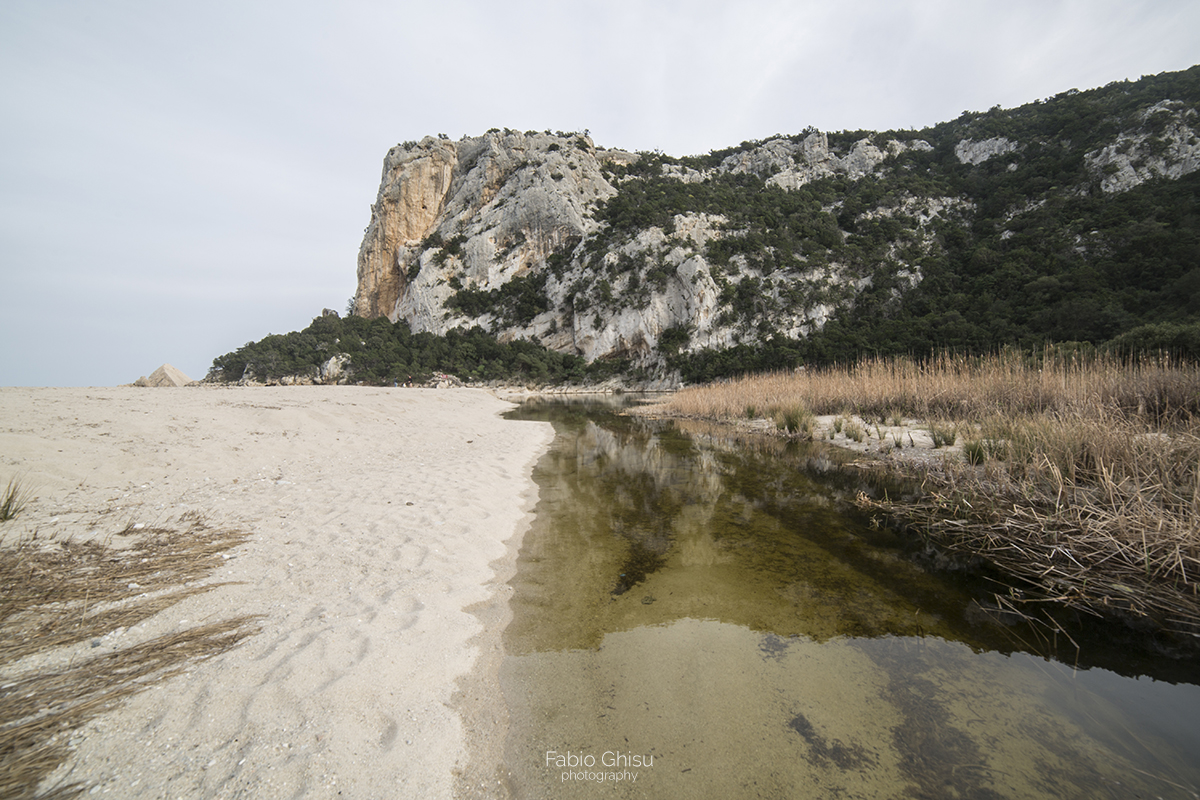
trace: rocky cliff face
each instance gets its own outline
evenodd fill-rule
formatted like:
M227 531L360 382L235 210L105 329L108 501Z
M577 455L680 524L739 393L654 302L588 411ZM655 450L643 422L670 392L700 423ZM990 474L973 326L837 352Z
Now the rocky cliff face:
M1085 157L1090 167L1101 176L1101 187L1105 193L1126 192L1156 177L1177 179L1200 169L1200 138L1197 134L1200 118L1197 110L1180 101L1162 101L1137 114L1142 125L1119 134L1114 142L1089 152Z
M385 160L383 179L358 259L358 287L356 312L365 316L390 315L406 284L403 273L398 270L401 260L436 228L443 214L447 196L458 162L456 147L451 144L428 138L425 147L418 149L392 148Z
M1200 169L1200 115L1194 100L1169 99L1142 106L1127 118L1078 133L1046 135L1029 121L1041 108L973 115L917 133L846 135L809 130L797 136L778 136L701 158L679 159L598 148L586 134L497 131L456 141L431 137L390 149L358 260L357 315L406 320L413 330L437 333L479 325L505 340L521 336L589 359L622 358L643 366L662 366L665 352L721 349L776 337L805 338L854 307L864 290L899 300L923 281L927 265L950 257L943 243L949 226L965 231L1020 225L1023 217L1060 197L1126 192L1154 178L1178 178ZM1037 178L1036 171L1048 162L1079 165L1069 186ZM979 186L1001 186L1010 199L997 220L980 226L980 204L996 216L994 197ZM773 191L776 205L773 212L757 205ZM1011 231L989 233L1003 244Z
M406 320L413 330L442 334L453 328L480 325L502 337L536 338L548 346L592 360L618 357L652 365L664 331L688 330L687 348L724 348L739 342L748 331L745 321L728 314L729 286L749 281L764 282L766 297L777 307L785 294L804 293L807 300L776 309L772 326L784 335L801 336L821 327L840 304L871 281L848 273L842 263L802 264L766 279L746 258L738 257L715 278L706 251L713 240L740 234L720 215L685 213L673 215L668 226L651 226L609 244L605 252L589 257L587 244L605 227L596 214L598 207L617 194L621 181L613 171L637 163L639 156L618 150L598 150L587 135L489 131L485 136L450 141L431 137L390 150L385 160L381 185L359 255L355 313ZM831 149L824 134L812 133L797 142L780 137L726 158L714 168L694 171L667 164L660 173L681 183L709 181L714 175L753 174L788 190L821 178L840 175L855 180L871 174L888 156L910 149L930 150L928 143L883 142L881 148L864 139L840 154ZM908 199L926 224L957 203L954 199ZM506 287L525 286L535 301L525 309ZM463 296L485 302L463 303Z
M441 322L452 279L479 289L492 289L529 272L566 243L596 229L589 213L595 202L616 193L604 177L596 150L589 137L494 131L483 136L452 141L427 137L419 143L394 146L385 159L382 181L360 252L355 310L360 315L407 319L418 330L444 330ZM610 158L620 160L623 154L615 153Z

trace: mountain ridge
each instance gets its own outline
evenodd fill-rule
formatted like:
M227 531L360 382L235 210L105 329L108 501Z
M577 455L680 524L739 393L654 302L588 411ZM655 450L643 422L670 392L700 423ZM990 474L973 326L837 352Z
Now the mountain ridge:
M685 158L598 147L588 133L497 129L455 141L440 135L390 148L358 258L354 318L387 322L396 330L353 324L354 342L343 341L334 322L318 319L297 344L276 337L213 362L217 373L276 375L288 364L322 377L328 358L341 354L340 380L401 381L424 368L436 345L418 337L459 334L453 364L468 378L503 374L500 365L533 361L562 376L630 374L668 384L760 370L947 349L973 353L1067 342L1200 355L1200 66L1083 91L1072 90L1011 109L992 108L918 130L824 132L811 128ZM368 332L388 340L365 367ZM391 364L382 353L395 346L409 361ZM470 357L482 348L494 353L490 362ZM553 358L534 355L524 344L554 352Z
M671 370L690 357L781 340L812 344L831 324L854 325L868 308L876 318L923 317L915 306L937 291L930 278L970 282L971 260L989 257L1002 274L1033 224L1057 244L1048 250L1043 241L1022 257L1020 291L999 302L1028 301L1026 286L1046 277L1041 292L1063 294L1062 255L1053 250L1076 251L1075 272L1123 244L1093 219L1113 197L1195 175L1200 167L1200 67L1081 92L1075 90L1009 110L973 112L919 131L800 132L684 159L597 147L588 134L498 130L456 141L432 137L391 148L360 253L354 313L406 321L415 333L480 327L502 340L527 339L586 360L617 359L642 369ZM1148 322L1195 321L1199 300L1176 314L1145 314L1131 298L1103 299L1076 313L1110 320L1092 328L1003 317L977 331L954 331L958 318L924 319L926 345L978 348L1041 337L1099 342ZM977 285L963 297L934 297L969 325L981 300ZM1175 267L1167 277L1200 290L1200 273ZM1194 236L1195 191L1185 197L1187 237ZM1064 209L1079 216L1045 225L1049 213ZM916 333L898 347L920 347L922 334Z

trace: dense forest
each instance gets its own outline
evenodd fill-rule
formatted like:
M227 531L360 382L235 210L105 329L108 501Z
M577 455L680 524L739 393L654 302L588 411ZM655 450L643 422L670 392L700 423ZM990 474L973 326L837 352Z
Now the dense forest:
M1176 180L1158 180L1115 196L1078 195L1058 197L1012 220L986 218L942 223L936 232L937 247L912 259L924 275L918 284L899 292L895 264L882 254L901 238L883 224L859 226L847 237L837 256L860 267L872 281L849 308L807 339L783 339L767 331L761 342L717 352L704 351L673 356L671 362L689 380L702 380L746 371L814 363L849 362L863 355L923 354L948 349L979 353L1014 345L1033 351L1053 342L1081 342L1123 351L1165 351L1200 358L1200 171ZM754 284L742 281L729 298L732 312L769 322L769 298L746 290ZM788 223L751 228L748 251L762 242L793 236L792 227L817 227L821 222L794 216ZM846 186L847 205L869 192L886 191L877 180L865 179ZM980 207L1003 187L986 186L974 190ZM798 192L777 191L795 204Z

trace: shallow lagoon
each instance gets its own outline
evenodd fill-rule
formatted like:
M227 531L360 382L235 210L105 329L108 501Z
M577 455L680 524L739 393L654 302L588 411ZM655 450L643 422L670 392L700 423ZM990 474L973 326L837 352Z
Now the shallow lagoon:
M851 503L858 492L904 491L872 482L841 450L772 440L735 440L719 427L618 417L603 404L529 403L517 414L554 421L557 441L534 470L540 493L535 519L519 554L501 677L512 725L505 756L515 797L874 797L955 798L1193 796L1200 783L1200 694L1194 662L1183 662L1122 646L1122 629L1083 622L1068 631L1081 648L1022 625L1003 625L984 612L997 585L897 532L876 526Z

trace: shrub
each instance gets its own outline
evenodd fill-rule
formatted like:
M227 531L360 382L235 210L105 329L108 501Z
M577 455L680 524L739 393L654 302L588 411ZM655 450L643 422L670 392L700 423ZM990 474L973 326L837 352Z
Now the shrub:
M469 330L453 329L443 337L427 333L412 334L406 322L391 323L385 318L370 319L354 316L345 318L319 317L304 331L271 336L214 359L208 379L234 383L244 377L269 382L286 376L312 374L335 353L349 356L349 372L353 382L376 385L425 380L436 372L447 372L468 380L537 380L545 382L576 382L590 379L602 371L611 376L612 366L587 365L580 357L553 351L531 341L519 340L503 343L477 326ZM514 303L514 310L520 311L520 303Z

